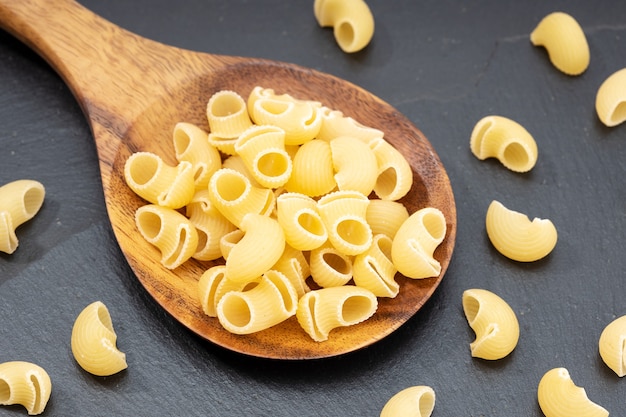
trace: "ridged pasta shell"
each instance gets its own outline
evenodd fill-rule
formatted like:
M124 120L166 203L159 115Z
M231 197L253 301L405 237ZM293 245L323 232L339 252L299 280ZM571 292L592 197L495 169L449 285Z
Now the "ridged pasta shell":
M336 187L336 183L334 177L334 169L332 163L330 144L324 141L314 139L299 147L293 159L293 164L292 175L285 185L285 187L288 191L301 193L311 197L317 197L328 193Z
M544 374L538 385L537 393L539 406L546 417L569 417L573 416L590 417L605 417L609 416L609 412L605 409L592 401L588 398L584 388L576 386L572 380L569 373L566 368L554 368Z
M215 138L234 139L247 129L252 125L246 104L243 98L235 92L228 90L221 90L211 96L207 104L207 118L210 130Z
M357 138L368 144L372 139L379 138L383 138L384 133L377 129L363 125L351 117L344 116L342 112L338 110L334 110L324 106L320 108L320 112L322 119L322 125L316 137L319 140L330 141L338 137L347 136Z
M314 14L320 26L325 27L331 26L334 30L334 34L336 41L342 50L347 53L351 53L356 52L364 48L370 42L374 32L374 18L367 4L361 0L315 0L314 5Z
M4 252L8 254L12 254L16 250L19 243L18 239L15 232L15 228L13 225L11 216L8 211L0 211L0 251Z
M474 331L476 335L475 341L470 344L471 353L473 357L491 360L501 359L511 353L517 345L519 338L519 325L516 315L509 305L500 297L492 292L482 289L471 289L464 291L462 299L463 309L469 325Z
M35 216L39 211L43 203L45 196L45 187L38 181L22 179L10 182L0 187L0 251L10 254L14 252L17 248L19 243L16 233L16 229L21 225Z
M241 291L252 288L261 281L261 276L248 282L234 282L226 278L226 267L223 265L216 265L205 271L201 276L198 282L198 294L201 306L205 314L211 317L217 317L217 306L222 297L230 291Z
M273 126L261 126L255 125L241 134L235 144L235 151L242 159L247 169L259 184L268 188L278 188L285 184L291 175L292 169L292 162L290 156L285 150L285 133L283 129Z
M413 173L410 165L404 156L392 145L382 138L375 138L368 143L376 157L378 165L378 176L373 190L380 199L393 201L398 200L405 196L411 189L413 182Z
M538 149L535 140L525 128L518 123L505 117L492 115L483 118L477 122L471 134L470 143L470 148L472 152L478 159L482 160L493 157L497 159L507 168L515 172L527 172L533 168L538 158Z
M609 76L601 85L597 92L595 104L597 114L600 120L607 126L612 127L620 124L626 121L626 67Z
M21 361L11 361L9 362L0 363L0 405L21 405L25 407L29 415L37 415L43 413L51 395L52 385L51 380L47 372L41 367L33 363Z
M378 162L375 154L366 143L356 138L345 136L334 138L330 141L331 153L333 166L335 173L334 177L339 190L350 190L357 191L367 196L371 193L375 186L378 178Z
M352 265L354 282L357 286L365 288L371 291L378 297L386 297L393 298L399 293L399 285L395 280L395 276L397 269L391 260L392 239L388 236L384 234L378 234L373 237L372 246L365 252L354 257Z
M221 166L221 158L217 149L208 143L208 133L199 127L190 123L179 122L175 126L173 132L173 143L178 161L188 161L193 165L195 189L205 189L208 185L209 179Z
M271 269L280 272L286 276L293 285L299 298L311 289L307 285L306 280L310 275L310 269L309 264L302 251L295 249L287 244L283 253L277 262L273 265Z
M587 68L590 61L590 56L589 47L584 32L578 22L571 15L561 12L555 12L549 14L543 18L532 32L529 38L534 46L544 46L548 53L550 60L555 67L564 73L572 76L582 74Z
M409 216L407 208L401 202L376 199L370 199L366 214L366 219L371 228L374 235L379 234L384 234L393 239L403 222L407 220Z
M488 208L486 216L486 231L491 242L498 252L511 259L522 262L532 262L545 257L553 250L556 245L558 237L557 231L551 220L535 218L531 221L526 215L509 209L494 199Z
M380 417L430 417L434 409L436 396L434 390L428 386L411 386L400 391L390 398L381 411Z
M277 219L285 234L286 242L295 249L302 250L311 250L319 247L325 243L328 238L328 234L317 208L317 202L304 194L287 192L280 195L277 199Z
M602 332L599 339L599 353L604 363L620 377L626 376L626 316L621 316L614 320L605 327Z
M327 243L319 248L314 249L310 252L309 263L312 280L321 287L333 287L345 285L349 282L353 274L351 258Z
M86 371L98 376L110 376L127 368L126 357L116 346L117 337L114 330L108 309L102 302L96 301L83 309L76 319L72 328L71 343L72 352L78 364Z

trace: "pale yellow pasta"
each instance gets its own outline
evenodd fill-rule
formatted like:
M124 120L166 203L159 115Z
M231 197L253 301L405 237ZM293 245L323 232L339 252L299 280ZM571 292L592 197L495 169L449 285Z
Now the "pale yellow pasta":
M369 142L369 146L373 151L376 157L378 165L378 175L376 183L374 187L374 191L379 198L385 200L397 200L405 196L411 189L413 182L413 173L411 167L405 157L394 147L388 142L382 138L375 138Z
M613 127L626 121L626 67L610 75L600 86L597 92L595 104L596 111L599 118L606 126Z
M360 287L366 288L371 291L378 297L386 297L393 298L399 293L399 285L395 280L395 276L397 269L391 260L392 239L388 236L384 234L374 235L372 244L368 250L362 254L356 255L352 263L353 279L355 284Z
M470 148L473 154L479 159L496 158L507 168L515 172L527 172L533 168L538 158L538 149L535 140L525 128L518 123L506 117L492 115L483 118L477 122L471 134L470 143Z
M231 250L235 245L239 243L245 234L241 229L236 229L224 235L220 240L220 251L224 260L227 260Z
M138 152L131 155L126 161L124 171L125 180L129 187L138 195L152 204L157 204L161 206L176 209L183 207L190 201L195 192L194 173L193 165L187 161L179 162L177 166L171 166L165 163L158 155L148 152Z
M527 215L509 209L494 199L488 208L486 216L486 229L488 237L495 248L502 254L510 259L522 262L532 262L545 257L553 250L557 242L558 235L554 224L548 219L535 218L531 221Z
M564 73L573 76L582 74L588 67L590 60L590 56L589 47L583 30L579 24L571 15L561 12L553 12L544 17L530 34L531 43L536 46L543 46L547 51L550 60L555 67Z
M173 142L178 162L187 161L191 163L193 167L194 175L193 174L196 189L203 189L207 187L211 175L221 167L221 159L218 150L208 143L208 133L196 125L189 123L180 122L175 125L173 133Z
M199 299L203 312L210 317L217 317L217 305L221 298L227 293L231 291L241 291L252 288L260 282L261 278L251 280L250 282L242 283L229 280L225 278L226 268L224 265L216 265L205 271L201 276L198 282L198 291Z
M51 380L47 372L41 367L33 363L22 361L10 361L8 362L0 363L0 405L21 405L25 407L29 415L38 415L43 413L51 395L52 385Z
M444 239L447 229L445 217L439 209L432 207L426 207L415 212L409 216L407 220L402 223L393 240L392 247L392 261L401 274L409 278L417 279L438 276L441 271L441 265L434 257L434 251Z
M517 345L519 338L519 323L514 312L507 302L493 292L482 289L470 289L463 292L462 300L463 310L469 325L476 334L476 339L470 344L471 356L489 360L495 360L502 359L513 351Z
M626 316L622 316L615 319L604 328L599 339L599 353L604 363L620 377L626 376Z
M212 176L208 187L210 200L221 213L230 221L235 225L239 227L244 216L249 213L268 215L273 211L275 204L275 197L271 189L256 187L251 184L247 177L237 171L227 168L222 168Z
M45 196L45 187L38 181L22 179L10 182L0 187L0 251L10 254L16 250L19 243L16 233L16 229L21 225L35 216L39 211L43 203Z
M285 145L301 145L315 138L321 127L320 103L312 101L296 99L287 94L276 95L272 89L264 89L258 86L252 91L248 101L248 110L254 123L258 125L270 125L278 127L285 131Z
M369 200L366 196L356 191L337 191L326 195L318 200L318 210L327 231L329 242L339 251L347 255L356 255L365 251L371 245L372 239L372 233L369 225L366 220L366 213Z
M237 282L246 282L261 275L275 264L281 256L285 247L285 240L283 231L278 222L274 219L258 214L250 213L245 215L239 228L245 233L243 237L230 251L226 260L226 277L230 280Z
M98 376L110 376L127 368L126 355L116 347L117 338L108 309L101 301L96 301L84 308L77 317L72 328L71 341L71 350L76 361L85 371Z
M428 386L413 386L404 389L392 396L386 403L381 412L380 417L430 417L434 409L436 397L434 390Z
M309 258L309 262L311 277L320 287L332 287L345 285L349 282L353 274L351 258L327 243L322 246L311 251Z
M325 288L308 292L299 299L296 314L297 320L306 333L315 341L320 342L327 340L331 331L337 328L355 325L368 319L376 312L378 305L377 297L366 289L351 285Z
M253 186L258 187L262 187L256 180L247 168L245 163L242 157L238 155L231 155L224 159L222 164L222 168L228 168L237 171L245 176L250 182Z
M285 234L286 242L294 248L300 250L309 250L317 248L326 242L328 235L317 208L317 202L304 194L286 192L277 197L276 211L277 219Z
M268 188L278 188L285 184L291 175L292 167L292 161L285 149L285 132L280 128L275 126L255 125L243 132L235 143L235 151L242 159L247 169L259 184Z
M235 139L242 133L252 125L247 108L246 103L242 97L234 91L226 90L221 90L211 96L207 104L206 113L210 132L214 135L216 140L227 139Z
M259 283L250 290L228 292L222 296L217 305L217 316L219 321L225 329L235 334L248 334L260 331L278 324L295 315L298 301L297 292L287 277L278 271L270 270L264 273Z
M192 200L186 207L186 215L191 223L196 228L198 236L198 243L196 251L192 256L195 259L206 261L217 259L222 256L222 252L220 248L220 241L223 236L235 230L236 226L231 223L210 201L208 189L204 189L197 191Z
M335 39L339 46L344 52L349 53L357 52L369 44L374 34L374 18L367 4L362 0L315 0L314 5L314 14L320 27L333 27L334 35Z
M408 211L402 203L395 201L375 199L371 199L366 212L366 219L371 228L374 235L379 234L384 234L393 239L397 231L404 221L408 219L409 215Z
M285 187L288 191L301 193L313 197L321 196L330 192L336 188L330 145L328 142L315 139L300 146L293 159L293 167L292 174Z
M334 177L339 190L350 190L357 191L367 196L371 193L375 186L378 178L378 165L376 156L370 147L365 143L359 139L347 136L341 136L330 141L331 153L332 160L335 173Z
M372 139L383 138L383 132L377 129L363 125L351 117L343 115L341 111L331 109L323 105L320 110L322 121L322 125L315 139L329 141L335 138L343 136L348 136L360 139L368 144Z
M283 253L277 262L273 265L271 269L280 272L288 278L293 285L299 298L311 289L307 285L306 280L310 275L310 266L302 251L294 249L294 248L287 244Z
M138 229L146 241L158 248L161 253L161 261L162 265L169 269L175 269L190 258L196 252L198 245L198 232L192 223L182 214L175 210L157 205L149 204L138 208L135 215L135 221Z
M539 406L546 417L605 417L609 416L609 412L605 409L589 399L584 388L576 386L572 380L567 369L562 367L552 369L545 373L538 384L537 393Z

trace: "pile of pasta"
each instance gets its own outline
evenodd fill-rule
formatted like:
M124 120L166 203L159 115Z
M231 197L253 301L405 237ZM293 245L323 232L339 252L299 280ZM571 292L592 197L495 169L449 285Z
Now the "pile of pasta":
M125 163L125 179L130 188L149 203L136 210L136 224L143 237L161 251L163 266L173 269L192 258L202 261L225 261L207 269L199 280L199 299L205 314L218 319L224 328L235 334L247 334L269 328L293 316L314 341L325 341L333 328L356 324L370 318L378 307L377 297L396 297L400 288L394 277L397 272L414 279L437 276L442 268L432 254L445 237L446 221L441 211L433 207L424 207L411 214L399 200L411 190L413 178L411 167L402 154L383 138L383 132L360 123L315 101L297 99L288 94L278 95L271 89L256 86L245 100L235 92L226 90L215 93L207 103L208 133L196 124L177 123L172 134L178 165L170 166L158 155L148 152L133 153Z

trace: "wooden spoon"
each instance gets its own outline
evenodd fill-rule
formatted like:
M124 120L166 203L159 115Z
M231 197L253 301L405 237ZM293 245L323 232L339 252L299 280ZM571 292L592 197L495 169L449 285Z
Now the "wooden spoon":
M136 276L152 297L168 312L193 332L225 348L253 356L280 359L304 359L330 357L362 348L390 334L418 311L438 286L449 264L456 236L456 208L448 177L438 157L426 138L413 124L390 105L351 83L317 71L285 63L193 52L164 45L130 33L94 14L72 0L0 0L0 25L41 55L63 78L79 102L90 124L96 143L107 210L118 242ZM136 209L145 203L128 188L123 177L124 162L135 151L149 151L158 154L171 164L175 164L172 137L173 126L182 120L208 128L206 118L206 104L211 95L220 90L230 89L245 97L257 85L300 98L317 100L365 124L384 131L386 139L406 156L415 172L413 190L402 200L411 212L426 206L438 207L447 219L447 235L434 254L442 266L441 274L434 278L413 281L399 275L400 293L395 299L380 299L378 313L360 325L333 330L327 342L313 342L293 318L268 330L245 336L230 334L221 327L218 321L203 314L197 298L197 280L212 263L191 261L171 272L161 265L158 251L142 239L135 225L134 216Z

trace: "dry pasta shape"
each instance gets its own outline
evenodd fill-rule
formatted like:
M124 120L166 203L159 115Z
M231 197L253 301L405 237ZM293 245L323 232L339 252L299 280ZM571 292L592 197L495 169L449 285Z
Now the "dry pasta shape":
M293 165L292 174L285 187L288 191L301 193L313 197L321 196L328 193L336 188L330 145L328 142L315 139L300 146L293 159Z
M192 164L187 161L179 162L177 166L171 166L165 163L158 155L148 152L138 152L131 155L126 161L124 170L125 180L129 187L139 196L151 203L170 208L177 209L186 205L191 199L195 191L194 170Z
M597 114L602 123L609 127L618 125L626 121L626 67L609 76L600 86L597 92L595 104Z
M334 36L337 43L342 50L347 53L351 53L359 51L369 44L374 34L374 18L367 4L362 0L315 0L314 5L314 14L318 22L321 27L333 27Z
M506 117L492 115L483 118L477 122L471 134L470 143L470 148L473 154L479 159L496 158L508 169L515 172L527 172L533 168L538 158L538 149L535 140L525 128L518 123Z
M309 336L317 342L328 340L330 332L336 328L355 325L368 319L376 312L378 305L376 296L366 289L351 285L332 287L310 291L300 298L296 314L298 322Z
M283 253L277 262L273 265L271 269L280 272L288 278L293 285L299 298L311 289L307 285L306 280L310 275L310 266L302 251L295 249L287 244Z
M554 368L544 374L538 385L537 392L539 406L546 417L570 417L574 416L587 417L605 417L609 416L609 412L599 405L593 402L588 398L584 388L576 386L572 380L568 371L566 368Z
M434 251L444 239L447 229L445 217L441 211L433 207L426 207L415 212L404 221L398 230L393 240L392 247L392 261L400 273L409 278L418 279L438 276L441 270L441 265L434 257Z
M205 189L208 185L209 180L213 173L217 171L221 166L221 159L218 150L208 143L208 133L196 125L189 123L180 122L175 125L173 133L173 142L178 162L187 161L191 163L194 171L194 181L196 189Z
M471 289L464 291L462 299L463 309L469 325L476 334L476 340L470 344L471 356L483 359L494 360L502 359L513 351L517 345L519 338L519 323L514 312L506 301L492 292L482 289Z
M345 136L341 136L330 141L331 153L332 160L335 173L334 177L339 190L350 190L357 191L367 196L371 193L375 186L378 178L378 165L376 156L367 144L356 138Z
M127 368L126 355L117 348L116 343L117 338L108 309L102 302L96 301L83 309L74 322L71 337L71 350L76 361L85 371L98 376L110 376Z
M205 271L201 276L198 282L198 293L199 299L203 312L210 317L217 317L217 306L221 298L227 293L233 291L242 291L252 288L260 282L261 276L248 282L243 283L231 281L226 278L226 267L223 265L216 265Z
M428 386L413 386L404 389L392 396L386 403L381 412L380 417L430 417L434 409L436 396L434 390Z
M276 220L259 214L250 213L244 216L239 228L245 233L240 241L232 247L226 261L226 277L230 280L237 282L246 282L260 276L275 264L280 258L284 251L286 242L282 228Z
M403 155L392 145L382 138L375 138L369 142L369 146L373 151L376 157L378 165L378 176L373 190L380 199L393 201L398 200L405 196L411 189L413 182L413 173L409 163Z
M399 293L399 285L395 280L395 276L397 269L391 260L392 239L386 235L382 234L374 235L372 244L366 252L355 256L352 265L354 283L360 287L367 288L378 297L386 297L393 298Z
M325 243L328 238L328 234L317 208L317 202L304 194L286 192L277 197L276 213L277 219L285 234L286 242L294 248L300 250L311 250L319 247Z
M278 271L268 270L262 277L259 283L250 290L238 291L228 291L219 301L217 307L217 316L219 321L225 329L235 334L248 334L264 330L282 322L296 313L298 299L297 292L287 277Z
M206 113L210 131L216 138L235 139L242 133L252 125L249 115L246 103L242 97L235 92L228 90L221 90L211 96L207 104Z
M25 407L29 415L38 415L43 413L51 395L52 385L51 380L47 372L41 367L33 363L22 361L11 361L9 362L0 363L0 405L21 405Z
M409 216L408 210L401 202L376 199L371 199L366 212L366 219L371 228L374 235L379 234L384 234L393 239L403 222L407 220Z
M175 210L157 205L150 204L140 207L136 212L135 217L136 225L144 239L160 250L161 254L161 262L167 269L174 269L192 257L197 250L198 246L198 234L197 230L188 218Z
M614 320L605 327L602 332L599 339L599 353L604 363L620 377L626 376L626 316L621 316Z
M363 125L351 117L343 115L342 111L330 109L324 106L320 110L322 121L322 125L315 139L330 141L338 137L347 136L359 139L368 144L372 139L383 138L384 133L377 129Z
M16 229L21 225L35 216L39 211L43 203L45 196L45 188L40 182L32 180L23 179L10 182L0 187L0 251L10 254L14 252L17 248L19 243L16 233Z
M315 249L310 252L309 261L310 271L312 279L321 287L333 287L345 285L349 282L353 275L352 262L351 257L343 253L327 243L320 247Z
M555 227L549 219L534 218L532 221L525 215L507 208L499 202L494 200L489 206L486 216L486 231L491 242L498 252L511 259L522 262L532 262L545 257L553 250L557 242L558 235Z
M530 38L532 44L536 46L543 46L547 51L550 60L555 67L564 73L568 75L574 76L582 74L588 67L590 60L590 56L589 47L583 30L579 24L571 15L561 12L555 12L549 14L543 18L531 33Z

